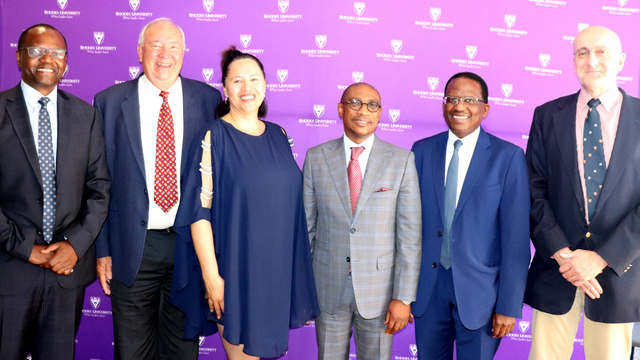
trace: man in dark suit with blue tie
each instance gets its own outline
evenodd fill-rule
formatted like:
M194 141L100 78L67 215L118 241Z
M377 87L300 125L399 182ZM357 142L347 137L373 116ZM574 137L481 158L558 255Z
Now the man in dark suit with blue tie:
M556 99L536 108L527 147L531 194L531 237L536 250L528 276L525 302L533 307L531 359L570 359L579 322L584 311L584 346L586 359L626 359L630 357L633 322L640 321L640 165L640 99L630 96L616 86L616 75L622 70L626 57L622 52L620 39L612 30L593 25L580 32L573 42L575 71L582 86L577 93Z
M442 110L449 130L431 137L417 141L413 146L420 183L422 204L423 242L422 262L416 302L412 306L412 312L416 318L416 338L419 359L453 359L454 340L458 359L493 359L502 337L512 331L517 317L521 317L523 296L530 257L529 242L529 192L524 154L521 148L487 133L479 125L489 112L487 85L480 76L468 72L455 74L446 84Z
M198 342L182 340L186 316L169 302L173 275L174 250L176 235L172 228L179 204L181 171L189 160L185 158L192 140L205 123L213 118L215 108L220 101L220 93L206 84L179 76L185 52L184 32L167 18L160 18L149 23L141 31L137 49L144 73L137 79L113 86L96 95L94 104L103 117L107 159L113 189L106 223L97 241L98 277L105 293L111 296L113 312L115 359L196 359L198 355Z
M75 338L81 316L85 286L95 280L95 249L93 244L106 217L109 198L109 182L99 113L85 101L56 88L66 69L67 45L63 34L48 24L39 24L28 28L20 35L16 57L22 80L16 87L0 93L0 359L14 360L25 359L30 352L33 359L73 360L74 356Z

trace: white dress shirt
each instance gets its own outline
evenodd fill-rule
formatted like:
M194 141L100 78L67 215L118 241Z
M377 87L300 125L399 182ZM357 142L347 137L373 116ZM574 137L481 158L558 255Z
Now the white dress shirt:
M173 226L181 197L180 188L180 175L184 128L183 119L183 95L180 77L172 87L168 89L169 95L168 99L174 123L177 180L178 188L178 202L166 214L154 201L154 188L156 148L158 119L163 100L160 94L161 90L157 88L143 74L138 81L138 91L141 135L147 190L149 198L149 213L147 229L164 229Z
M458 150L459 163L458 168L458 177L456 197L456 207L458 202L470 163L476 146L480 131L480 126L475 131L460 139L450 130L447 143L446 154L445 172L443 181L444 181L446 187L446 180L449 166L454 150L454 143L456 140L461 140L462 144Z
M343 135L345 152L346 160L347 167L351 158L351 147L359 147L363 146L365 148L358 158L358 162L360 166L362 177L364 181L364 179L370 153L373 145L375 134L373 134L366 139L362 143L358 144L354 142L345 135Z
M48 95L42 95L42 94L21 80L20 84L26 105L36 149L39 149L38 128L39 130L39 113L42 106L37 102L44 96L50 99L46 107L49 114L52 137L52 142L54 161L57 159L57 138L58 132L57 109L57 85Z

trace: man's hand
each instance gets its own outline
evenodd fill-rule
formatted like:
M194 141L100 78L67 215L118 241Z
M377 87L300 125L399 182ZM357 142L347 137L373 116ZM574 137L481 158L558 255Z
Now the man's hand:
M73 272L73 268L76 264L78 259L77 255L71 244L67 239L47 246L41 253L45 255L53 254L48 263L48 268L57 274L62 275L68 275Z
M38 265L42 267L48 268L48 262L52 256L52 254L43 254L42 251L47 247L44 245L34 245L32 249L30 257L28 261L33 264Z
M111 255L106 257L98 258L97 261L96 268L98 279L103 291L107 295L111 295L110 288L110 282L112 279L112 259Z
M506 335L510 333L513 329L515 324L515 318L513 317L506 316L493 312L493 321L492 334L494 338L501 338Z
M603 292L602 288L597 280L598 279L593 278L586 282L585 282L578 286L578 287L584 294L588 295L591 299L598 299Z
M595 277L603 271L607 264L595 251L582 250L574 250L571 254L562 253L559 257L568 259L559 269L565 279L570 282L575 286L580 288L582 291L593 299L599 298L603 291Z
M388 325L385 330L385 334L392 335L406 326L408 322L412 322L411 309L411 305L405 305L399 300L394 299L390 303L387 310L384 324Z
M570 260L573 255L573 252L567 247L564 248L559 250L551 257L556 260L559 266L563 266L565 264Z

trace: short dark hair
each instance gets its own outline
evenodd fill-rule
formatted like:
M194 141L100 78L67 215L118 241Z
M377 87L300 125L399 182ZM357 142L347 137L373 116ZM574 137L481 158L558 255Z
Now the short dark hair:
M378 91L375 87L368 83L362 82L356 82L358 83L353 83L346 88L345 89L342 94L341 98L341 102L343 102L347 101L346 96L346 95L351 88L363 85L363 86L367 86L369 87L378 93L378 96L381 97L379 92Z
M474 73L470 72L461 72L452 76L447 82L444 89L446 94L447 89L450 82L455 79L460 78L466 78L474 81L478 83L481 87L482 100L486 104L488 104L488 87L485 81L478 75Z
M42 27L46 29L53 30L59 33L62 37L64 41L65 49L67 49L67 43L66 39L62 33L54 27L48 24L40 23L42 24L37 24L30 27L24 30L21 34L19 38L18 45L18 51L20 51L25 48L26 42L26 38L29 31L33 29L38 27Z
M244 59L250 59L256 62L262 72L263 76L266 79L263 65L258 58L253 55L239 51L234 44L222 52L221 66L222 76L221 80L224 87L226 85L226 81L228 74L230 64L237 60ZM216 109L216 116L220 118L230 112L230 104L226 100L219 103ZM265 98L260 106L258 110L258 117L262 118L266 117L268 108Z

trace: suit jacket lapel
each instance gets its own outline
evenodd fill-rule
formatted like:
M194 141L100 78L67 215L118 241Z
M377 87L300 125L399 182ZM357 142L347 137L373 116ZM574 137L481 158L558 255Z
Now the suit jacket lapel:
M356 217L366 203L368 199L375 189L373 189L387 165L392 153L387 148L386 144L375 136L369 157L366 170L364 174L363 181L359 197L355 215Z
M190 140L195 138L196 133L199 129L196 128L193 121L189 121L190 117L190 111L193 109L200 109L202 108L197 102L193 95L192 89L182 80L183 104L183 131L182 152L183 156L181 158L181 176L184 176L185 171L187 171L189 159L186 158L191 144ZM213 118L214 114L206 114L204 115Z
M489 137L481 127L479 136L473 154L461 191L454 217L454 222L472 191L473 191L474 186L486 165L490 155L491 155L491 148L490 150L491 143Z
M635 100L628 96L624 91L620 89L623 95L623 99L615 141L610 160L605 177L602 190L601 197L598 201L593 216L592 222L596 219L597 215L611 193L616 189L616 185L627 166L638 166L629 159L634 153L640 139L640 108L637 103L631 102Z
M132 149L134 157L144 177L146 178L145 171L142 147L139 103L138 92L138 80L131 82L132 85L125 94L125 99L121 105L124 122Z
M351 208L351 203L348 182L346 161L342 137L341 137L328 143L326 147L323 148L327 165L337 192L347 214L348 214L351 219L353 215Z
M446 155L447 140L448 138L448 131L438 135L437 143L432 154L433 158L432 165L432 171L436 196L442 224L444 224L444 205L445 183L444 185L445 177Z
M577 200L584 209L584 197L577 161L577 145L575 135L576 129L575 125L576 117L576 109L578 96L577 92L573 97L569 97L567 101L560 106L560 110L553 114L553 119L555 130L556 141L560 150L561 157L572 181L572 187ZM548 175L554 176L552 173Z
M38 157L29 117L23 95L20 85L19 85L13 89L13 98L11 95L7 97L7 112L20 141L28 158L30 164L36 176L41 187L42 187L42 180Z
M65 174L65 166L68 162L65 160L69 157L67 153L71 140L71 133L73 130L71 119L79 118L79 114L74 114L74 108L69 104L67 96L58 89L57 117L58 127L56 165L56 178L58 181L57 188L60 189L60 184L59 180L62 176L58 174Z

